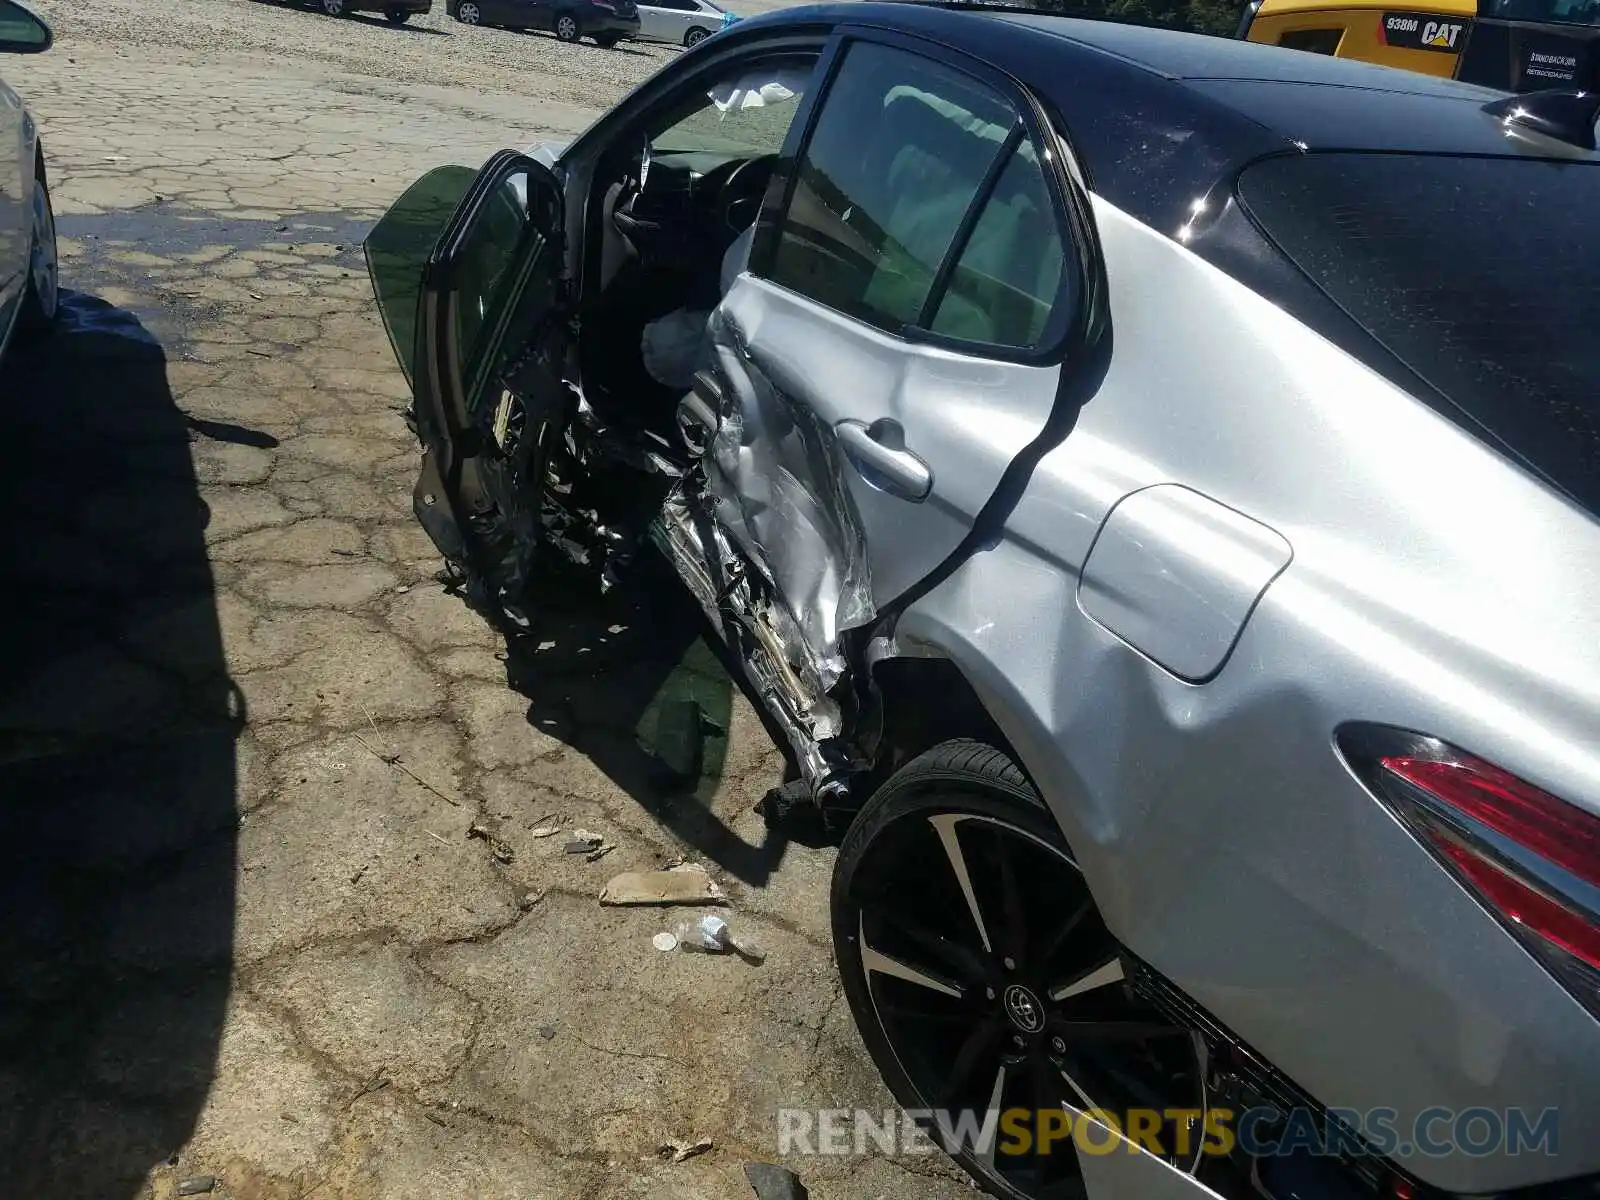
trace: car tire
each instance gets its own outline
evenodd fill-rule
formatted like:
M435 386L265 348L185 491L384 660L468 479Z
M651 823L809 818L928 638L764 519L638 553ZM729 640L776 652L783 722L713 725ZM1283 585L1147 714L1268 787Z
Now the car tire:
M481 21L481 12L477 4L469 0L464 0L456 9L455 18L457 22L471 26L479 25Z
M1170 1097L1170 1108L1205 1111L1204 1056L1193 1032L1170 1023L1127 981L1125 953L1107 929L1061 831L1026 776L1002 750L965 739L942 743L903 766L873 794L851 824L835 863L831 893L832 934L845 997L867 1049L894 1097L908 1110L945 1110L962 1130L961 1115L1022 1108L1058 1124L1089 1099L1115 1113ZM1045 1151L1005 1149L1008 1130L997 1144L951 1146L952 1155L987 1193L1015 1200L1075 1193L1083 1176L1070 1136ZM1176 1166L1192 1171L1199 1153Z
M558 40L569 43L577 43L582 36L581 26L577 18L569 14L562 14L556 17L554 24L555 35Z
M710 35L708 31L702 28L697 27L689 30L685 35L684 44L685 48L692 48L702 42Z
M615 47L621 40L621 35L612 33L594 35L594 42L600 47L610 49Z
M395 8L385 9L384 15L388 23L397 26L406 24L412 14L410 10Z
M329 17L340 18L348 15L346 0L319 0L322 12Z
M18 333L25 338L36 338L45 335L54 327L59 311L59 260L54 213L42 158L36 170L36 179L31 207L32 220L29 279L18 317Z

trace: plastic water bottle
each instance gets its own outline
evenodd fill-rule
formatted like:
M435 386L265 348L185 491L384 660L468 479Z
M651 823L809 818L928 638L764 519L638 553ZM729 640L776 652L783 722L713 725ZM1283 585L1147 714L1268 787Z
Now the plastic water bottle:
M680 948L686 951L705 953L723 953L730 947L730 932L727 922L718 915L709 914L696 920L680 922L673 931Z

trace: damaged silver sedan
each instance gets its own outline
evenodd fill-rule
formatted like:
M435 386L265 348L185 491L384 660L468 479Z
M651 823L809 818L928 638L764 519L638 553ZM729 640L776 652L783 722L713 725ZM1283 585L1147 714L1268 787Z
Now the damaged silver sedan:
M471 603L513 635L532 628L529 584L562 557L585 565L597 589L660 555L699 602L749 693L786 735L800 777L768 798L773 815L800 805L845 832L832 883L833 937L845 998L886 1083L991 1194L1015 1198L1409 1197L1591 1194L1600 1173L1600 572L1600 353L1591 214L1600 195L1592 94L1502 97L1450 82L1246 43L975 5L861 3L775 13L739 23L679 57L569 146L435 171L414 185L370 234L367 253L385 322L412 384L422 458L413 507ZM1538 1155L1507 1139L1441 1145L1440 1112L1535 1118L1558 1107L1561 1137Z

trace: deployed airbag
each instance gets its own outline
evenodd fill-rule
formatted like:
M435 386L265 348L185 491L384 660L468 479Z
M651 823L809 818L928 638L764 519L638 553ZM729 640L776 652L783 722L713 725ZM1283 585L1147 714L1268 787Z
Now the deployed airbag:
M709 311L680 308L645 325L641 339L641 352L646 370L655 381L673 390L688 391L693 385L694 375L711 362L712 344L708 329ZM736 239L724 254L719 280L721 293L725 295L746 265L753 236L753 225Z

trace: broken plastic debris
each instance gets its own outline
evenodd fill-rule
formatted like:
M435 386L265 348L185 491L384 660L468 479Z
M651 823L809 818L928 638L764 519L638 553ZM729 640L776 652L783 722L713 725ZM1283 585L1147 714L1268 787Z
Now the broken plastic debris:
M477 839L485 841L490 848L493 857L502 864L511 864L514 860L515 854L513 848L502 839L496 836L485 826L480 823L474 823L469 828L467 835L469 839Z
M207 1194L214 1191L216 1184L215 1177L206 1175L188 1177L182 1180L176 1185L176 1195L185 1196Z
M564 846L564 852L570 854L587 854L599 848L604 840L601 835L580 828L572 831L570 836Z
M747 1181L751 1184L758 1200L808 1200L808 1192L794 1172L782 1166L766 1163L746 1163L744 1170Z
M754 964L760 964L764 962L766 955L765 949L758 943L743 937L730 937L730 945L741 957Z
M555 826L546 826L542 825L535 828L530 831L530 837L537 839L541 839L556 835L561 832L560 828Z
M705 1153L714 1147L712 1140L706 1136L692 1142L684 1143L670 1141L662 1144L659 1150L660 1155L676 1164Z
M653 936L652 944L656 950L663 952L672 952L678 948L678 940L674 933L663 931Z
M698 864L673 869L644 872L626 872L613 877L602 890L599 897L600 903L607 905L725 904L726 899L720 887Z

